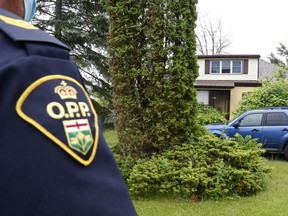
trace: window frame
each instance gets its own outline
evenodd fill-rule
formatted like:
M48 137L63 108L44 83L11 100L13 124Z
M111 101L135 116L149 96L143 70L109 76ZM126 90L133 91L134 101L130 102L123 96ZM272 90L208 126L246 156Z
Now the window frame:
M210 63L210 69L209 73L214 75L223 74L236 75L240 75L244 74L243 71L244 64L244 60L240 59L234 59L228 60L230 59L226 59L224 60L211 60ZM237 62L240 62L240 72L234 72L236 68L239 68L239 65L238 67L233 64ZM224 65L223 67L223 61L224 63L224 64L228 62L230 63L229 68L226 66ZM213 67L214 69L216 68L215 72L213 72ZM215 66L216 64L220 66ZM214 63L214 68L213 66ZM230 72L227 72L228 71Z

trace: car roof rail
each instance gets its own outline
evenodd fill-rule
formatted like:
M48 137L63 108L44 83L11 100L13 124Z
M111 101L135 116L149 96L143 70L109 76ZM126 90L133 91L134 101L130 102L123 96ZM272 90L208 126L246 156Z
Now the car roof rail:
M264 110L268 110L281 109L288 109L288 106L280 106L276 107L270 106L272 107L268 107L264 108Z

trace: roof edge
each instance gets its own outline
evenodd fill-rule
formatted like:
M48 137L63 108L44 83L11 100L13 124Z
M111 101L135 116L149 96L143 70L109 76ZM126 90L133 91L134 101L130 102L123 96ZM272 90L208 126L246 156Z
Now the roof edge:
M222 55L197 55L197 58L200 59L213 59L230 58L255 58L259 59L261 56L258 54L222 54L224 55L220 54Z

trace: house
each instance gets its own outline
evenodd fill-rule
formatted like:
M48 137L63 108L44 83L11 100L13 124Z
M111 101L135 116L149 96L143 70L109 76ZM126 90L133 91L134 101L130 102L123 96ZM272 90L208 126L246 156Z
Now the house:
M249 54L251 55L198 55L199 75L194 85L197 91L197 98L199 103L201 103L212 106L219 111L227 114L227 119L233 119L233 113L236 109L238 104L242 98L243 95L252 91L261 85L261 81L265 76L270 75L277 70L277 66L260 59L260 55Z

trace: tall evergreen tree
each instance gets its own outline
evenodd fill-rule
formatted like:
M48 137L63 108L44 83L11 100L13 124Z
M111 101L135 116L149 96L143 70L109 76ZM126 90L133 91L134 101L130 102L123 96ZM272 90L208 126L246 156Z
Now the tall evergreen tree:
M109 40L110 66L109 71L112 77L114 105L116 116L116 126L119 136L120 144L124 146L124 151L141 156L150 155L155 152L160 152L188 140L197 130L196 124L197 108L196 92L193 85L198 73L197 59L195 55L196 47L195 25L196 17L196 0L181 1L177 0L165 0L161 1L153 0L140 1L132 0L108 0L108 9L110 20Z
M111 90L110 79L107 73L108 69L107 59L106 61L107 53L106 49L107 43L106 38L108 30L108 18L105 10L102 5L100 0L38 0L38 12L34 23L41 28L66 43L71 49L71 53L73 58L80 67L84 80L90 92L94 94L92 98L97 111L103 117L109 113L109 105L111 102ZM102 103L103 99L106 103Z

